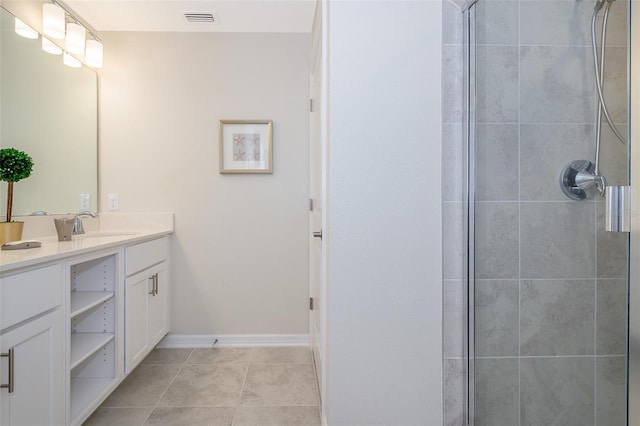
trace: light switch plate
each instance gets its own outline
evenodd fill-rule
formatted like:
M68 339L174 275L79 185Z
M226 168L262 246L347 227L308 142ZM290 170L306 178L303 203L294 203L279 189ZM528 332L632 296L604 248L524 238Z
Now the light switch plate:
M111 211L115 211L119 210L119 198L118 194L108 194L108 210Z

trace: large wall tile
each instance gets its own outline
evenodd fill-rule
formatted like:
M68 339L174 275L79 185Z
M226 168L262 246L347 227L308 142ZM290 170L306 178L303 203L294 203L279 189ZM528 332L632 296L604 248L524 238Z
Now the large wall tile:
M521 356L568 355L588 355L594 352L595 303L594 280L535 280L521 282L521 328L520 332L521 344Z
M463 49L462 45L444 45L442 53L442 88L443 92L442 101L442 123L459 123L463 121L463 79L464 75L463 70Z
M629 1L617 0L613 5L610 10L607 28L607 35L606 44L609 46L627 46L628 42L628 23ZM600 35L603 15L600 12L597 30Z
M518 425L519 408L518 394L519 388L519 360L512 358L506 359L500 358L498 359L478 359L475 363L476 392L475 397L475 426Z
M442 154L443 158L442 165L442 175L443 179L442 184L442 195L443 201L463 201L464 175L464 166L465 162L463 150L463 134L462 123L448 123L442 125Z
M519 352L519 286L517 280L476 280L475 287L475 355L480 357L495 356L517 356Z
M466 250L464 234L464 207L463 203L453 202L443 202L443 273L444 279L461 279L465 277L464 252Z
M459 426L463 424L464 387L464 366L462 358L452 360L444 360L444 426Z
M628 274L628 245L629 233L611 232L605 230L605 203L597 203L597 227L596 231L597 245L597 274L599 278L626 278Z
M603 93L606 102L607 108L614 123L624 123L628 122L628 107L627 88L628 84L627 65L628 52L626 47L607 47L606 54Z
M596 426L626 426L627 390L626 384L627 372L627 361L625 357L597 357L596 362Z
M526 358L521 360L521 426L561 425L566 426L587 426L594 425L594 358Z
M549 201L555 200L562 201L570 200L561 192L559 181L560 172L565 165L574 160L586 160L593 161L595 153L594 126L590 124L522 124L520 128L520 194L521 200Z
M451 44L463 44L463 14L459 6L447 0L442 0L442 15L443 19L442 23L443 27L442 41L444 45Z
M481 123L516 123L518 119L518 48L509 46L493 46L479 45L476 50L476 122Z
M595 202L569 202L536 202L522 203L520 236L521 240L521 278L595 278Z
M628 170L629 166L628 151L628 147L626 143L622 143L614 134L606 123L603 122L601 136L600 166L600 172L605 178L608 185L628 185L629 181ZM616 124L617 129L626 140L628 139L628 126L625 124Z
M625 355L627 352L627 329L628 307L627 299L628 289L627 280L623 279L605 280L601 279L597 281L597 319L596 342L596 353L600 355Z
M518 195L518 126L507 124L480 124L476 126L475 163L480 166L475 169L476 180L475 197L476 201L518 201Z
M498 1L492 0L486 1L484 0L477 3L476 10L476 44L485 44L516 45L518 42L518 1Z
M445 280L443 292L443 352L445 358L463 357L463 341L464 321L465 315L463 286L465 282L461 280Z
M593 121L595 112L595 100L593 68L588 47L563 46L521 46L520 51L520 115L521 123L589 123Z
M519 255L518 250L518 202L480 202L475 204L475 275L477 279L501 279L518 278Z
M593 3L585 1L547 0L529 0L520 2L521 25L520 30L520 42L524 45L577 45L590 46L591 40L591 20L593 9Z

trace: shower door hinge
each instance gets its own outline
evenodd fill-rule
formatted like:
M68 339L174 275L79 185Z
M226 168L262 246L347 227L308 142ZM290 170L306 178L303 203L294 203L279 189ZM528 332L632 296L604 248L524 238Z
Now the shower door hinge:
M309 298L309 310L314 310L314 300L313 298Z
M606 204L605 211L605 227L606 231L615 232L630 232L631 228L631 186L606 186L605 191Z
M312 198L310 198L309 201L309 211L313 212L314 210L314 203Z
M312 99L311 98L309 104L310 112L314 112L314 100Z

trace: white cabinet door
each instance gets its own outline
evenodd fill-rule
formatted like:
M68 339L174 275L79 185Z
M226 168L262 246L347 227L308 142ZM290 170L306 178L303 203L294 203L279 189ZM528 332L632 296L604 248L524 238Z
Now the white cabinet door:
M153 348L168 331L166 310L167 294L167 278L165 261L131 277L126 280L125 291L125 347L126 357L125 370L128 375L138 364Z
M64 425L64 379L63 344L64 340L62 311L59 309L29 322L0 336L0 347L2 354L8 354L11 350L13 358L12 393L6 388L0 389L1 409L0 425L4 426L25 425ZM9 383L9 357L2 357L0 363L0 381L4 385Z
M130 373L140 361L145 357L148 352L148 343L147 339L148 327L148 296L152 289L152 278L145 272L127 278L125 288L125 346L126 358L125 367L126 373Z
M156 286L154 294L148 296L148 337L149 345L153 347L161 340L168 331L166 309L168 285L165 263L156 266L154 270Z

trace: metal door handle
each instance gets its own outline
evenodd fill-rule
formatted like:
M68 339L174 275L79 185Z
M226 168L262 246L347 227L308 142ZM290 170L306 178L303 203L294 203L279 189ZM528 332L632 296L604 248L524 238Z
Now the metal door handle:
M323 229L319 230L321 231L313 232L313 236L316 238L320 238L321 240L323 239L322 230Z
M14 393L14 348L10 348L7 353L0 354L0 357L8 357L8 384L0 384L0 388L7 388L9 393Z

